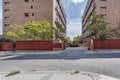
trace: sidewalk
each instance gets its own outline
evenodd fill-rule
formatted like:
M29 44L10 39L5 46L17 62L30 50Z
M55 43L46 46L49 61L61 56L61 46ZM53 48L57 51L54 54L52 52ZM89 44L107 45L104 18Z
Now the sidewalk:
M7 74L10 74L8 73L1 73L0 78L0 80L120 80L120 79L117 79L101 75L93 73L85 72L76 73L67 71L68 72L56 71L44 71L46 72L34 71L34 70L30 72L20 72L20 73L5 77Z

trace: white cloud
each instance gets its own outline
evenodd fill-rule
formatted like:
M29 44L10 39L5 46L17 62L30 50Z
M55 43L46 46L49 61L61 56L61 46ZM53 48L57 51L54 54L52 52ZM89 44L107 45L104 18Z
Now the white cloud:
M66 0L66 4L64 5L66 9L68 9L70 5L70 1L71 2L76 4L81 3L85 0ZM63 0L63 1L64 1L65 0Z
M75 4L83 2L85 0L70 0L70 1L75 3Z
M80 15L83 15L84 11L84 8L81 8L80 13Z
M82 33L82 24L80 19L76 18L76 19L69 20L67 26L67 36L70 36L71 38L72 40L74 36L81 35Z

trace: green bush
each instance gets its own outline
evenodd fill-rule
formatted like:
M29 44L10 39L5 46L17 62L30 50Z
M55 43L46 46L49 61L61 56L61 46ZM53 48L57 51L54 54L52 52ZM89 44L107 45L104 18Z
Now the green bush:
M12 40L4 38L0 38L0 42L14 42Z
M107 39L107 33L105 32L103 32L99 34L99 38L102 39Z

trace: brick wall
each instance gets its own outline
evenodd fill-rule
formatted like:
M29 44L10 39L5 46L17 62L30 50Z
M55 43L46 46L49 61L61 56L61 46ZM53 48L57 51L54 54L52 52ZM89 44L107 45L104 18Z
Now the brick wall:
M16 41L16 47L14 43L0 43L0 51L8 51L21 50L42 50L46 51L59 50L64 50L65 48L65 43L64 42L60 42L48 41L38 41L34 40L36 41L26 40L28 41Z
M62 47L62 43L53 43L53 48L61 48Z
M53 50L64 50L65 48L65 43L63 42L53 42Z
M53 46L52 42L53 43L52 41L30 41L26 40L28 41L16 41L16 50L53 50L52 46Z
M94 40L93 41L93 49L120 49L120 39L110 39L104 40L96 39Z
M39 41L34 40L36 41L28 40L26 41L16 41L16 50L46 50L44 51L49 50L49 51L56 50L61 50L65 49L65 45L64 42L48 41L50 40L46 41L41 41L37 40Z
M14 44L12 43L0 43L0 51L14 51L15 49L14 48Z

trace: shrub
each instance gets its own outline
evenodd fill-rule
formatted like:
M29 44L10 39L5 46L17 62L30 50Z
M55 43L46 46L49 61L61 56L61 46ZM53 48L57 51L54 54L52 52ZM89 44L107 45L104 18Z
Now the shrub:
M103 32L99 34L99 38L102 39L107 39L107 33L105 32Z
M12 40L4 38L0 38L0 42L14 42Z

